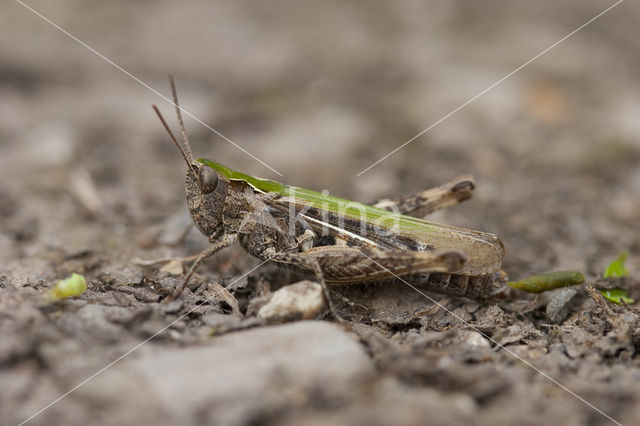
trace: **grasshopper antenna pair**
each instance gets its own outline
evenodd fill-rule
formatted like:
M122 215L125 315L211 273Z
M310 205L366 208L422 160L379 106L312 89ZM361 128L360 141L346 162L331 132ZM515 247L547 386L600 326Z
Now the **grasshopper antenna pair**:
M174 143L178 148L189 168L193 168L193 157L190 142L187 136L181 109L179 105L175 83L173 76L169 73L169 77L173 100L174 105L178 119L183 141L184 147L179 143L156 105L152 105L152 107L158 116L165 129Z

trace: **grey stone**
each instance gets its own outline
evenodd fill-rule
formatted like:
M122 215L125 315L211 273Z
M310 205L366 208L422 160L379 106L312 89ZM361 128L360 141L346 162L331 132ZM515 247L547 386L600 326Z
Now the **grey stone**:
M138 403L145 405L151 400L156 400L156 406L163 406L172 422L193 423L195 415L204 413L217 423L240 424L250 415L251 406L261 399L262 395L314 387L344 386L370 376L373 371L372 363L360 345L336 325L324 322L308 321L243 331L217 337L205 345L183 349L163 349L117 364L78 390L77 397L99 400L105 408L128 411Z
M566 319L568 315L567 305L578 293L577 289L573 288L564 288L558 290L554 293L546 307L546 315L552 322L559 323Z

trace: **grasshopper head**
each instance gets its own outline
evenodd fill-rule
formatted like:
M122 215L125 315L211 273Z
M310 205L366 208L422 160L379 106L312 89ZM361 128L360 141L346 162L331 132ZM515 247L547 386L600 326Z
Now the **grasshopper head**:
M185 129L180 108L178 102L174 81L170 75L170 80L174 102L183 138L183 146L178 142L156 106L153 107L171 138L180 151L187 165L187 170L185 182L185 188L189 210L197 228L205 235L209 237L215 237L222 232L222 214L229 185L228 181L221 178L215 170L204 164L194 161Z
M228 181L223 179L209 166L196 162L191 162L187 169L185 184L185 188L189 210L192 218L200 231L205 235L211 237L217 236L222 230L222 214L229 185Z

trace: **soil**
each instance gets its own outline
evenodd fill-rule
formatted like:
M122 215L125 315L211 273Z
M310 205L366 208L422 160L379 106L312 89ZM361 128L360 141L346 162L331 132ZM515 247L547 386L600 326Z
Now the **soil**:
M468 173L478 185L471 200L432 215L432 220L499 234L507 249L503 269L514 279L552 270L577 269L586 275L588 284L624 288L640 301L640 196L640 40L636 35L640 3L623 2L363 174L358 173L477 95L605 9L609 4L593 0L567 3L548 1L423 2L222 2L114 1L96 4L68 0L57 2L31 1L30 6L140 80L134 80L15 1L4 6L0 22L0 424L58 424L488 424L637 424L640 414L640 322L637 303L621 306L606 302L587 284L496 304L416 292L403 284L337 288L338 310L352 325L343 328L321 313L315 320L273 324L256 316L257 306L274 290L306 278L271 268L233 246L205 262L180 301L161 303L181 280L181 264L141 266L137 260L190 256L208 245L195 229L175 245L189 220L184 197L184 164L149 106L155 102L177 130L170 105L140 82L170 97L166 73L175 75L183 108L234 142L230 143L191 118L185 120L196 155L215 159L247 173L366 202L420 191ZM85 275L89 289L79 297L53 302L46 297L53 284L75 272ZM607 282L600 279L607 264L626 249L631 277ZM266 167L233 145L237 144L273 169Z

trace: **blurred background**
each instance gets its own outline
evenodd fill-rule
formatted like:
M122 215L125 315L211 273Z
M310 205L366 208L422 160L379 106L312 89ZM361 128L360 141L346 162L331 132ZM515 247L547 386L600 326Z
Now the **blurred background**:
M556 269L578 269L594 277L621 251L630 250L629 269L638 274L640 186L640 41L637 31L640 3L625 1L358 177L358 173L487 89L615 3L600 0L560 1L497 0L478 2L454 1L224 1L114 0L107 2L28 0L28 5L113 62L107 62L17 2L4 2L0 22L0 287L23 289L35 306L35 295L56 280L76 271L88 275L93 291L82 302L94 307L120 304L102 299L153 272L136 267L130 260L192 254L206 245L206 239L193 230L185 243L173 248L154 244L176 238L188 220L184 195L184 163L150 107L157 103L175 132L179 132L172 105L113 65L117 65L164 96L170 97L167 73L175 76L182 107L270 166L266 167L188 116L185 122L196 156L214 159L244 172L365 202L413 193L470 173L478 186L471 201L434 215L432 219L499 234L507 249L504 267L513 279ZM38 342L53 342L34 357L53 371L56 380L46 379L28 361L0 378L11 397L0 408L18 410L22 419L168 322L160 305L137 327L114 327L110 321L78 309L75 319L54 327L38 309L3 295L0 313L19 316L0 350L0 365L11 365ZM237 246L208 263L208 273L225 278L246 272L252 264ZM85 424L88 414L57 407L60 418ZM128 395L121 387L127 379L102 388L110 395ZM136 416L156 411L153 400L147 412L129 403ZM159 346L186 338L175 333ZM63 327L69 338L64 345L58 333ZM105 407L102 393L96 406Z
M335 2L163 1L61 2L30 1L30 6L157 91L170 97L167 73L174 74L183 107L283 175L278 175L189 117L185 122L197 155L215 159L248 173L363 201L415 192L464 174L474 174L479 186L472 201L434 218L501 234L508 250L507 265L517 271L560 266L593 268L601 253L637 247L638 191L640 187L640 127L639 42L634 30L640 16L640 6L625 1L359 177L359 172L484 90L613 4L601 1L559 2L496 1L477 3L457 1L398 2ZM157 103L177 131L171 105L16 2L8 2L0 18L0 170L4 217L13 218L11 227L4 221L2 258L16 259L15 235L30 243L19 248L33 254L47 245L86 245L111 233L129 235L184 208L182 189L184 164L149 106ZM96 216L107 227L95 227Z
M434 218L501 234L508 249L507 265L517 271L555 266L599 268L598 255L626 248L637 250L638 191L640 187L640 127L639 42L634 30L640 16L640 6L625 1L359 177L359 172L484 90L613 4L601 1L559 2L496 1L473 3L458 1L397 2L335 2L165 1L59 2L31 1L30 6L162 94L170 97L167 73L174 74L183 107L283 175L279 176L191 118L185 120L196 155L215 159L248 173L363 201L415 192L464 174L474 174L478 185L474 200ZM30 241L20 249L36 253L46 245L86 245L111 233L129 235L184 208L182 189L184 164L149 106L157 103L177 131L171 105L16 2L8 2L0 18L0 169L4 216L13 218L12 228L3 233L3 259L15 259L15 236Z

